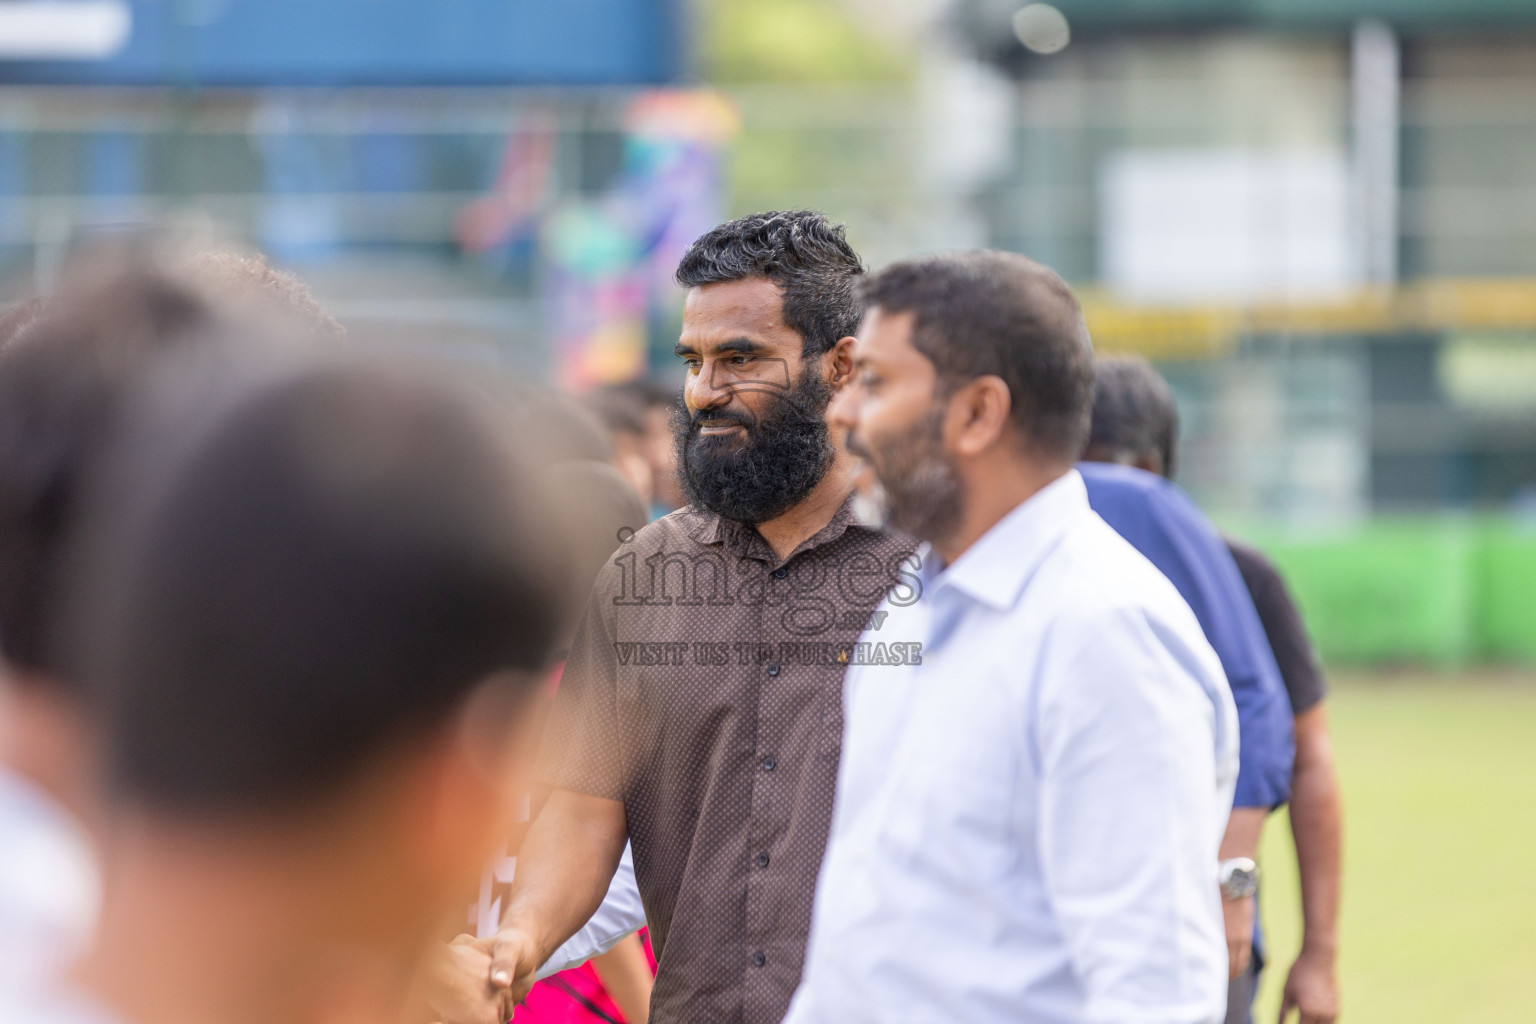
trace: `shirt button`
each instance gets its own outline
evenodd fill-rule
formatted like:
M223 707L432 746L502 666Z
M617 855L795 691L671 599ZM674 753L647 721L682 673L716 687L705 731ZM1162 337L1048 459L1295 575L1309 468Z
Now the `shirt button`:
M766 962L766 956L761 950L753 953L752 958L752 962L755 966L760 967L764 966Z
M764 851L759 853L756 859L757 865L761 868L767 868L770 862L770 856L768 852Z
M775 758L771 756L767 756L762 759L761 765L764 771L772 772L775 768L777 763Z
M772 575L779 579L783 579L787 577L787 569L783 568L773 570Z
M775 677L780 674L780 666L776 663L768 665L767 669L767 673L771 676Z

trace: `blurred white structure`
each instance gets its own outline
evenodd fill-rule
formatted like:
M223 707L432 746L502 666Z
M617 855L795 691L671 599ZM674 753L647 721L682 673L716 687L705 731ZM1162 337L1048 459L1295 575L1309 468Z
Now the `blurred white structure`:
M1231 148L1187 149L1129 149L1107 156L1100 171L1100 279L1128 300L1148 303L1301 300L1336 296L1358 282L1351 262L1347 165L1341 151L1260 151Z
M132 25L131 12L125 0L52 0L46 3L35 0L9 0L0 3L0 60L95 60L114 55L128 43Z
M1398 197L1401 169L1399 165L1400 105L1400 56L1397 36L1390 27L1378 21L1365 21L1356 26L1351 41L1353 161L1355 176L1357 250L1368 282L1379 285L1393 285L1398 279Z

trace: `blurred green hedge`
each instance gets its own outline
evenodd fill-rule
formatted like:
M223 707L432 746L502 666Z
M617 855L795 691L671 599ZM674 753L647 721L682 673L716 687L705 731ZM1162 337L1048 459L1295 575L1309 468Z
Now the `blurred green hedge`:
M1251 528L1232 531L1267 551L1281 569L1304 614L1308 628L1325 662L1338 665L1427 664L1452 668L1478 662L1536 663L1536 523L1449 517L1429 520L1377 520L1344 530L1313 534Z

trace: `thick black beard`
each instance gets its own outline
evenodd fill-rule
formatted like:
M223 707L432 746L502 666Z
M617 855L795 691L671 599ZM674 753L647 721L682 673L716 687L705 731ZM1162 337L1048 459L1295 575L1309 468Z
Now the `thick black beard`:
M765 415L758 417L735 405L704 411L690 418L680 405L673 414L679 480L685 495L695 505L735 521L753 525L772 520L805 498L828 471L834 455L825 416L832 390L813 365L790 392L781 393ZM745 436L704 436L699 433L699 419L734 421L744 428Z

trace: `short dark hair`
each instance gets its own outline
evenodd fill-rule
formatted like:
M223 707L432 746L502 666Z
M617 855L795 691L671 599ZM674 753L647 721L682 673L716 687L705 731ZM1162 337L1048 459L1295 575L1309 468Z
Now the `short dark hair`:
M676 380L663 380L653 377L645 377L629 381L619 386L624 390L634 395L648 411L659 408L669 411L681 402L681 390Z
M107 780L113 795L172 814L288 808L328 796L393 747L437 729L482 684L500 672L543 669L560 620L559 542L533 476L519 465L495 411L476 394L414 368L354 363L292 369L227 388L227 373L199 393L162 387L139 395L93 482L89 518L71 559L65 640L74 647L78 675L99 699ZM531 687L531 672L505 684L508 698Z
M1088 444L1133 459L1155 452L1161 457L1164 476L1172 479L1175 473L1178 426L1178 410L1172 391L1162 376L1141 356L1123 355L1103 357L1097 360L1091 430Z
M913 313L912 345L935 365L944 392L980 376L995 375L1005 382L1011 395L1013 423L1032 448L1047 455L1076 460L1088 431L1092 397L1093 353L1078 303L1066 283L1053 270L1017 254L997 251L974 251L933 255L896 263L872 276L864 286L864 301L889 313Z
M865 271L859 257L846 240L844 226L832 224L823 214L804 210L756 213L717 226L696 240L683 255L676 273L677 283L686 288L753 278L766 278L781 288L784 322L804 338L803 355L809 357L819 356L832 348L839 339L855 334L861 313L857 286Z
M0 654L33 684L73 690L75 685L49 656L44 641L54 600L56 561L76 515L78 482L87 459L105 444L120 398L132 381L166 353L202 346L218 324L238 315L272 319L273 328L311 340L339 337L341 329L317 304L299 279L272 269L260 258L207 252L179 266L151 253L132 248L85 253L56 294L15 306L0 322Z
M67 687L72 685L48 656L44 641L54 597L56 562L76 514L80 476L85 465L101 445L127 377L163 352L186 344L215 318L212 309L195 292L153 271L130 271L61 292L54 300L34 306L0 354L0 652L9 664L27 671L28 680Z

